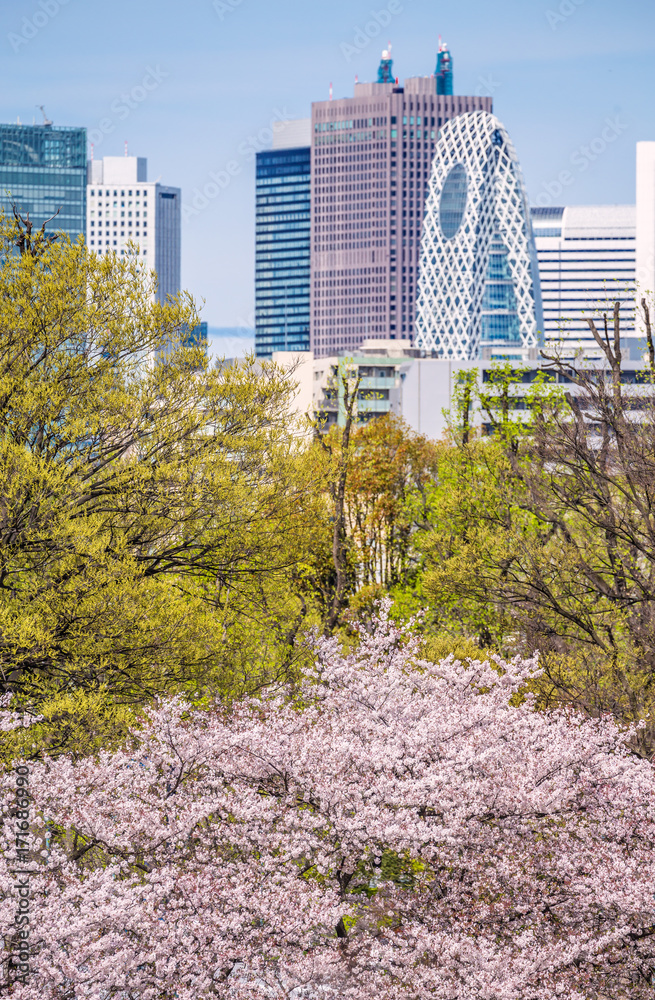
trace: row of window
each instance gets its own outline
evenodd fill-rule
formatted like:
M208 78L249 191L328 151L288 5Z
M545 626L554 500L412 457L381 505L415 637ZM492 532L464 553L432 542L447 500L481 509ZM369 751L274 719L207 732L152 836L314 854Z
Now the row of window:
M128 210L127 212L128 224L132 225L132 211ZM136 219L136 224L139 225L140 212L136 211L134 214ZM143 211L143 224L146 225L147 212ZM126 215L126 211L120 211L120 218L124 219ZM115 219L118 217L118 213L115 212L110 216ZM111 213L106 212L106 222L109 218ZM94 220L91 218L91 225L95 224ZM97 216L102 217L102 212L99 212ZM95 212L90 212L91 216L95 216ZM102 220L97 224L102 225Z
M307 249L298 249L296 243L290 246L285 248L283 253L278 246L275 253L270 251L267 252L259 248L256 256L258 267L260 263L269 262L271 267L286 266L292 266L293 260L304 261L309 261L309 255Z
M26 176L24 171L13 171L0 166L0 186L3 191L14 188L19 188L22 194L32 190L41 194L61 194L68 197L72 195L82 197L86 196L86 186L82 179L75 173L63 174L59 171L51 173L42 170Z
M635 235L624 236L603 234L598 236L576 236L568 235L564 237L566 242L591 241L597 242L606 241L635 241L636 237ZM540 236L547 235L546 233L539 231L535 231L535 236ZM555 249L546 248L551 252L556 252Z
M114 200L110 205L109 201L104 202L104 208L108 211L111 207L115 210L119 209L118 200ZM97 202L98 211L98 215L102 215L103 202ZM134 205L136 208L140 209L142 203L138 200L134 200ZM133 205L133 201L128 199L127 202L127 208L132 209ZM120 204L120 208L124 210L126 206L125 200L121 200ZM91 208L90 214L95 216L95 209ZM143 206L146 209L148 202L144 199Z
M282 254L265 258L257 256L256 265L256 275L261 274L267 276L272 273L282 276L288 276L301 278L310 273L310 267L309 254L302 255L304 258L304 262L297 259L299 255L295 254Z
M608 260L613 260L634 259L635 249L627 248L602 247L574 248L562 247L557 249L543 248L538 249L539 258L551 261L556 261L559 256L564 256L569 257L573 254L577 255L581 261L598 259L597 255L611 253L612 255Z
M296 191L301 193L307 190L309 186L309 176L305 179L301 180L294 178L287 181L286 178L279 177L261 177L257 179L257 188L267 188L275 186L279 187L280 191L288 192L289 191Z
M284 212L291 212L294 216L299 212L309 212L311 209L311 200L307 191L307 197L301 197L291 194L285 197L265 198L257 198L256 205L256 216L267 215Z
M136 255L147 256L147 249L137 249L133 251ZM119 245L115 239L112 244L108 239L104 245L107 247L116 247ZM120 249L120 255L125 255L131 252L125 249ZM102 255L103 250L98 248L95 252ZM105 253L114 252L118 252L107 249L106 248ZM102 245L100 241L97 242L97 247L101 247ZM96 245L92 240L91 242L92 246Z
M119 189L111 189L107 188L104 192L102 189L97 189L97 197L119 197ZM148 191L147 189L135 189L134 194L135 197L147 197ZM133 197L133 189L124 189L120 191L120 197L126 197L126 190L128 197ZM96 197L96 190L93 189L89 192L91 197Z
M256 229L258 233L271 232L302 232L309 231L309 227L310 217L309 213L294 213L296 214L276 215L265 215L258 218L256 225Z
M118 237L125 237L132 238L133 235L139 238L147 239L149 234L144 230L141 235L137 229L135 232L128 230L126 234L125 230L115 231L106 230L106 231L91 232L89 237L111 237L109 236Z
M308 305L302 306L286 305L268 308L261 306L256 307L256 315L257 319L262 319L278 317L281 320L284 316L293 317L303 316L306 322L309 316L309 309Z

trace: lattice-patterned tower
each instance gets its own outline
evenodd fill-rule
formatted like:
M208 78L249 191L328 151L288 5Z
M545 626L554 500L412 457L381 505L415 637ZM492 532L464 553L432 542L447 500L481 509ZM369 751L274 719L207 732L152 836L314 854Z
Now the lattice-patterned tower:
M515 151L504 127L496 117L482 110L457 116L444 124L435 148L422 235L415 345L440 357L458 360L476 360L481 357L526 358L537 346L542 325L538 270L527 200Z

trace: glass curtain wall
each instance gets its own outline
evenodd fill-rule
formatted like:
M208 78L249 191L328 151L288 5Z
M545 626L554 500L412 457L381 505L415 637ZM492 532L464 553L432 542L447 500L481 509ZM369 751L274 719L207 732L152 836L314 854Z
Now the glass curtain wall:
M57 217L48 227L51 232L65 232L73 241L80 235L85 236L86 220L86 144L86 129L48 126L29 126L0 124L0 209L11 217L14 202L21 215L29 214L35 225L39 227L59 210Z
M265 151L257 155L256 222L255 349L258 357L270 357L274 351L309 351L310 307L310 147Z

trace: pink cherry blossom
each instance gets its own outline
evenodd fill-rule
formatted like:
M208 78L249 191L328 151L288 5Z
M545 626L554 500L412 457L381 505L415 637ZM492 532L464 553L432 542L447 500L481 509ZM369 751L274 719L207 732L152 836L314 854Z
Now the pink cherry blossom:
M210 712L197 712L177 698L153 708L126 750L76 762L63 758L30 765L34 841L31 886L31 974L10 991L19 1000L199 1000L203 998L294 1000L535 1000L652 997L655 962L655 778L652 765L630 753L630 736L608 719L591 721L567 712L537 713L529 697L516 697L539 669L536 660L426 663L419 660L410 627L397 627L383 604L370 633L362 630L357 650L344 655L336 638L318 640L315 667L299 690ZM3 776L4 813L0 919L8 940L16 904L12 888L12 774ZM44 858L38 838L47 824L54 834Z

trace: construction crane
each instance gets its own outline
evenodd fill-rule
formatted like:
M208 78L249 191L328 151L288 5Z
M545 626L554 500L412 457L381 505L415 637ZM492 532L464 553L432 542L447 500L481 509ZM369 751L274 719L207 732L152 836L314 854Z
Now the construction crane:
M43 115L43 120L44 118L43 125L46 126L52 126L53 122L47 116L43 105L36 105L40 109Z

